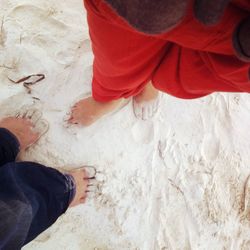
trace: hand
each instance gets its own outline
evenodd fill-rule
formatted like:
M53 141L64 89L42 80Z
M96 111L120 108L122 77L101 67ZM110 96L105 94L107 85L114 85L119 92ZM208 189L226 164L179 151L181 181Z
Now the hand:
M1 128L5 128L15 135L17 138L20 144L20 150L24 150L34 143L39 139L39 133L38 133L33 130L34 128L34 124L27 118L21 118L7 117L0 121L0 126Z

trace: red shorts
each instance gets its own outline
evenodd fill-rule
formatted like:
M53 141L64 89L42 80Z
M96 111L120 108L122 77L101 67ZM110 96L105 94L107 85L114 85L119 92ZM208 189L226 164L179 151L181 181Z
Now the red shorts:
M195 20L191 8L181 24L169 32L159 35L148 35L138 32L130 26L120 17L105 3L101 0L85 0L88 21L94 56L92 91L94 99L103 102L137 95L150 80L157 89L177 97L186 99L202 97L217 91L232 92L250 92L250 81L249 77L250 63L243 62L238 59L232 45L232 34L242 19L250 14L232 5L228 7L222 20L218 25L211 27L206 27ZM241 3L245 0L239 0Z

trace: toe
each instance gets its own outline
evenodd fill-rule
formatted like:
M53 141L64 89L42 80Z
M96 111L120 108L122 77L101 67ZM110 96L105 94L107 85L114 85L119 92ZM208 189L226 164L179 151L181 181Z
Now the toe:
M68 119L68 123L73 124L77 122L75 115L75 114L76 113L72 112L70 118Z
M34 109L30 111L29 116L31 121L35 124L42 118L42 112L38 110Z
M33 109L29 109L28 111L27 109L26 115L25 113L24 118L29 119L31 119L35 111Z

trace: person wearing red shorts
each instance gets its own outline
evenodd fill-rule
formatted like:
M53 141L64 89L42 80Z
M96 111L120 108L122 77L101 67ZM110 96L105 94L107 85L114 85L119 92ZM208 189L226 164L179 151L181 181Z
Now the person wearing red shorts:
M103 116L117 109L125 98L133 97L133 105L136 116L145 119L152 117L157 109L160 91L181 98L189 99L202 97L215 92L250 92L250 0L236 0L232 1L222 0L213 1L209 0L159 0L155 1L137 0L84 0L87 11L87 15L94 56L92 90L92 96L80 101L73 106L69 122L73 124L90 125Z

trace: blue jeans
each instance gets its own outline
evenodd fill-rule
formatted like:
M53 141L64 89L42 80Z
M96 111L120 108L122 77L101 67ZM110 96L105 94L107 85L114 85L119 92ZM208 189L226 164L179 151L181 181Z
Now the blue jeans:
M14 250L19 249L32 240L49 227L66 211L75 194L75 184L73 178L69 175L65 175L54 169L32 162L14 162L19 151L19 143L16 137L6 129L0 128L0 250Z

